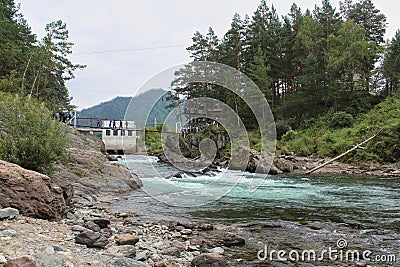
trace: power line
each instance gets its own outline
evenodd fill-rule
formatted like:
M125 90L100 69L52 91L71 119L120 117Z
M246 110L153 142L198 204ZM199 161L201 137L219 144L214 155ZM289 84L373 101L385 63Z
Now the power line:
M162 49L173 48L182 47L186 47L189 45L172 45L168 46L164 46L152 47L139 48L123 49L115 50L97 51L88 52L76 53L72 53L72 55L82 55L99 54L112 53L125 52L136 51L153 50Z

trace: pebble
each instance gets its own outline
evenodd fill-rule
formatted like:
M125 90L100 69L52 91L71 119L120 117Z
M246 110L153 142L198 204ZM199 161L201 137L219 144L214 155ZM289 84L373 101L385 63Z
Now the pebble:
M192 234L192 230L190 229L183 229L182 231L181 229L181 234L185 235L189 235Z
M51 246L47 246L45 250L46 253L50 255L54 254L55 252L54 248Z
M118 245L134 245L139 241L139 237L128 234L120 234L115 236L115 240Z
M15 230L9 229L7 230L3 230L2 233L4 236L11 236L16 234L17 232Z
M1 254L0 255L0 264L5 263L7 260L5 256Z

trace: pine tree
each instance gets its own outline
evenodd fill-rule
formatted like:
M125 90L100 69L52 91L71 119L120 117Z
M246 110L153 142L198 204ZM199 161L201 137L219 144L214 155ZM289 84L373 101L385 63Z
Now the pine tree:
M327 66L329 71L333 74L337 81L341 84L343 89L353 91L357 89L368 91L369 89L369 81L370 75L369 64L374 55L373 50L374 44L367 41L365 37L365 31L351 20L344 23L339 31L337 36L331 35L328 40L329 46L330 48L326 55Z
M332 5L329 0L323 0L322 3L322 7L317 7L316 5L314 12L314 16L323 29L325 34L325 38L327 38L332 34L336 34L338 31L340 27L342 21L341 20L340 15Z
M399 85L400 79L400 30L398 30L388 46L386 54L384 59L383 66L383 73L386 79L385 88L384 94L389 95L395 94L393 93L397 91Z
M19 12L19 5L16 5L13 0L0 0L0 21L1 25L0 30L0 79L5 79L3 83L8 83L10 87L6 88L5 87L1 90L18 92L23 94L25 93L21 87L22 76L26 65L31 53L35 41L35 37L32 33L23 16Z
M71 49L74 44L68 41L69 35L66 24L59 20L58 21L52 22L46 25L46 35L42 40L38 49L40 60L37 70L37 78L35 82L35 97L45 100L50 104L52 109L58 107L69 108L70 99L68 93L65 83L66 81L74 78L74 71L85 67L84 65L74 64L68 59L68 55L72 53Z
M379 11L374 5L371 0L359 0L361 1L348 8L349 19L353 19L355 23L359 25L366 30L366 35L368 40L374 42L378 45L384 43L384 37L386 30L386 16Z

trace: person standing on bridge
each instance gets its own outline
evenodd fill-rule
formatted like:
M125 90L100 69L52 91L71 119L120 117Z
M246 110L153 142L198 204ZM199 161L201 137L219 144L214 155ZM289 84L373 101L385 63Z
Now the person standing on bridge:
M97 128L101 128L101 121L98 117L97 122Z

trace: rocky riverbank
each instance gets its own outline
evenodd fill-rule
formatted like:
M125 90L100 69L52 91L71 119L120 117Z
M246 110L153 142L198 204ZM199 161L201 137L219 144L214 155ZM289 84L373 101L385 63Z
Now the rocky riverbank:
M143 221L138 215L125 213L113 214L96 203L90 205L82 206L70 211L65 218L59 221L50 221L17 215L13 218L0 221L0 266L43 266L66 267L79 266L216 266L350 266L396 266L396 262L370 263L371 258L354 261L344 258L329 258L327 253L324 258L297 262L293 260L278 260L276 253L272 259L265 257L266 246L271 250L299 251L308 250L316 251L319 257L322 250L326 249L343 250L345 254L347 250L370 251L372 256L383 255L391 259L397 258L400 247L400 234L387 230L383 231L355 229L340 223L300 221L295 223L283 222L260 222L230 225L214 225L207 223L175 222L171 221ZM347 242L347 247L338 248L338 242Z

